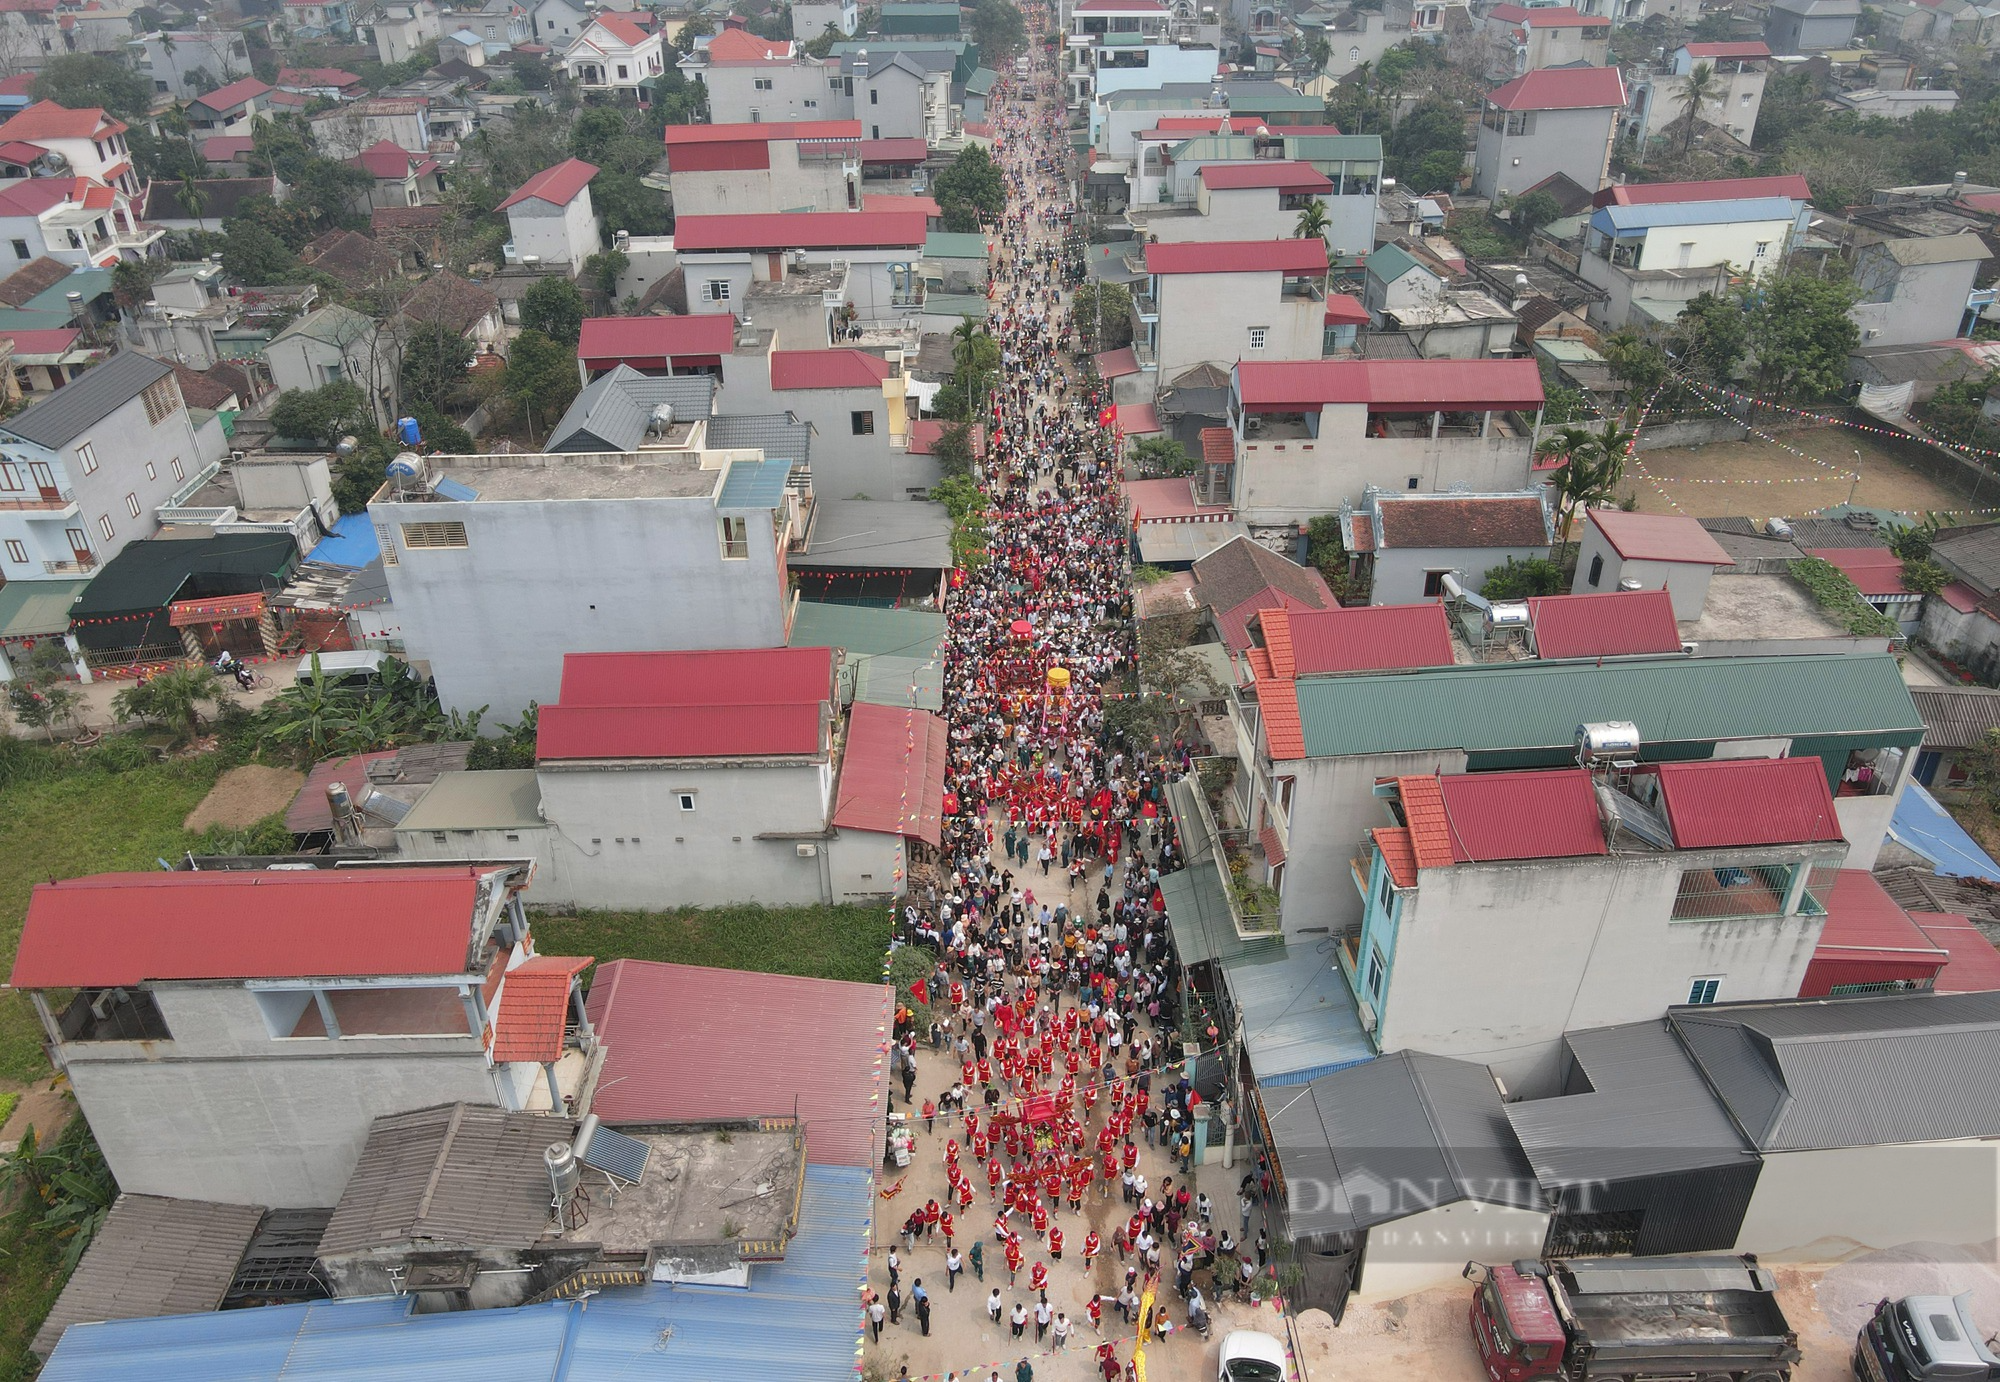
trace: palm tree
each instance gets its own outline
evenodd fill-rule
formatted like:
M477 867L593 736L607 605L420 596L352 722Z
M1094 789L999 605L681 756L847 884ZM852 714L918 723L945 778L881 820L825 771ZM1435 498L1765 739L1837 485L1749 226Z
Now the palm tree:
M198 229L205 232L204 210L209 196L193 172L189 171L183 175L175 196L182 208L197 221Z
M1544 437L1535 450L1538 459L1562 458L1562 465L1554 474L1553 482L1557 495L1559 537L1562 545L1567 545L1576 509L1591 500L1600 488L1598 439L1586 429L1567 425Z
M1323 238L1330 224L1330 220L1323 200L1315 199L1306 204L1299 212L1295 226L1294 238Z
M115 718L121 723L136 717L155 721L174 729L180 742L191 742L198 737L205 722L200 708L207 704L219 710L232 702L210 669L200 663L189 663L154 675L115 694L112 704Z
M1683 140L1683 153L1691 150L1700 112L1704 104L1721 98L1722 84L1711 62L1696 62L1682 79L1679 94L1686 122Z

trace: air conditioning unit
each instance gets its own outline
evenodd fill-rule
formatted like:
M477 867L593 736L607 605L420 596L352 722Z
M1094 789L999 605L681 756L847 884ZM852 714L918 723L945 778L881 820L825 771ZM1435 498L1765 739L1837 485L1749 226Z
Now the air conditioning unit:
M230 461L233 463L240 463L246 459L246 452L242 450L231 450L229 454Z
M817 856L818 850L817 844L812 842L799 842L796 847L797 856L801 858L813 858Z
M1372 1004L1364 1000L1357 1002L1357 1009L1359 1020L1364 1032L1373 1033L1377 1026L1377 1016Z

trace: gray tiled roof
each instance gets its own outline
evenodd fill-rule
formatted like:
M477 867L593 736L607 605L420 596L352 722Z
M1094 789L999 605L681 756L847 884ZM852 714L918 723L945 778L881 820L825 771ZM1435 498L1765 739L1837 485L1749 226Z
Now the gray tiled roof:
M378 1118L319 1246L323 1257L406 1243L433 1247L527 1248L540 1238L549 1221L551 1190L542 1154L549 1144L573 1138L573 1120L470 1104L450 1104Z
M219 1307L264 1213L264 1208L142 1195L121 1195L33 1341L33 1350L46 1359L70 1324L211 1312Z
M677 421L708 417L716 383L710 375L650 376L622 364L582 388L552 432L546 449L553 453L631 451L644 439L652 409L662 403L673 405Z
M1944 528L1937 533L1933 542L1933 555L1984 590L2000 589L2000 523L1988 523L1962 528Z
M122 351L85 372L83 376L0 425L6 433L51 449L60 448L143 392L149 386L172 372L167 364L132 351Z
M792 461L797 466L810 465L811 426L789 412L753 415L718 415L710 419L707 433L709 444L718 449L755 448L763 450L767 459Z

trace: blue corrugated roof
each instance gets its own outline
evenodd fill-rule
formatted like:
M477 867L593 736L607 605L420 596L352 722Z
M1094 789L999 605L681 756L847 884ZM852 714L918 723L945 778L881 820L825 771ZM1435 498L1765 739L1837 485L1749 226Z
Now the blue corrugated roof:
M776 508L782 499L792 464L789 460L766 460L758 462L738 461L732 463L716 504L719 509Z
M367 513L344 515L335 525L331 533L312 549L308 556L309 561L354 568L364 568L380 557L379 537Z
M1949 876L1977 878L2000 884L2000 867L1919 782L1910 781L1898 801L1889 830L1890 838L1929 859L1936 873Z
M1241 1014L1244 1048L1260 1087L1303 1084L1331 1072L1374 1059L1376 1051L1361 1025L1354 997L1340 971L1315 946L1283 952L1275 960L1254 952L1224 966L1227 984Z
M1591 218L1591 227L1602 231L1643 229L1666 226L1747 223L1766 221L1793 221L1797 214L1797 205L1788 197L1766 197L1734 200L1606 206L1597 210Z
M52 1382L447 1382L608 1382L628 1378L657 1382L711 1382L720 1377L784 1376L791 1382L852 1382L860 1333L858 1304L873 1196L867 1169L809 1166L797 1235L782 1263L754 1266L749 1289L660 1285L605 1290L585 1300L453 1314L411 1315L404 1297L71 1326L41 1374Z

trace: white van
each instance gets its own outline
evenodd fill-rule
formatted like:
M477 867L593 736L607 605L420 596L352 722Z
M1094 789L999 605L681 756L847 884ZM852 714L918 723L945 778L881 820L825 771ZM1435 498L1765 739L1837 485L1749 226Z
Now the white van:
M315 658L327 685L345 688L362 688L379 684L388 655L378 650L324 652L306 656L300 660L295 671L295 682L300 686L311 685Z

